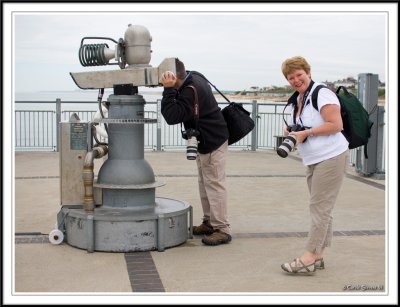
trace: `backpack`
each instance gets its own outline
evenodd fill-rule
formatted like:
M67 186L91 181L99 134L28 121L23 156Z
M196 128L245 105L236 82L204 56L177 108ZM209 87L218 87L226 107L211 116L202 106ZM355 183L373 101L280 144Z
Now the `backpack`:
M365 158L368 158L367 151L367 146L369 139L371 136L371 129L374 123L369 119L369 115L357 97L351 93L344 87L340 86L335 93L339 100L341 109L341 115L343 122L343 128L342 132L349 143L349 149L353 149L364 145L364 154ZM318 85L314 90L311 98L313 107L318 111L318 105L317 103L318 93L321 88L328 88L324 85ZM339 93L342 88L343 93Z

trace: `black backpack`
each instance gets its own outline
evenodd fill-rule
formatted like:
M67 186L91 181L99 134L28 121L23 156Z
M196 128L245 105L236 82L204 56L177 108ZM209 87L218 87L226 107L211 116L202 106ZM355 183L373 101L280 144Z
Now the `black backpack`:
M339 100L341 108L341 115L343 122L343 128L342 132L349 143L349 149L353 149L364 145L364 152L365 158L368 158L367 153L367 146L369 139L371 136L371 130L373 123L370 119L368 113L356 96L351 93L344 87L340 86L335 93ZM317 103L318 93L321 88L328 88L324 85L318 85L314 90L311 98L313 107L319 112ZM342 88L343 93L339 93Z

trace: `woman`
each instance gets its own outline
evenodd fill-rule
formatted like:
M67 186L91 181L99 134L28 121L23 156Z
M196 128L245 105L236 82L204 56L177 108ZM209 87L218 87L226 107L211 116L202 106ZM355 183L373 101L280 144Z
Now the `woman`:
M322 88L318 94L318 111L313 106L311 100L312 92L318 84L311 80L311 67L303 57L297 56L285 60L282 65L282 72L292 88L296 91L288 100L292 108L290 118L288 122L289 126L296 124L302 127L299 131L289 132L286 126L283 131L285 135L294 135L296 139L296 146L302 158L303 163L306 167L306 178L311 200L309 204L311 219L311 223L305 250L301 256L290 262L282 264L281 268L286 272L291 274L306 273L314 273L317 268L324 268L323 254L326 247L330 246L333 234L332 225L332 213L338 193L341 187L348 162L348 143L341 131L343 127L340 111L340 104L335 94L327 88Z

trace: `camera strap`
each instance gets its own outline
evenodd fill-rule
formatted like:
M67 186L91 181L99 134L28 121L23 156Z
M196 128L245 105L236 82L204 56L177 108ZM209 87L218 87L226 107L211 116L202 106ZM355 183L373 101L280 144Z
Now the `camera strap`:
M288 100L288 103L286 104L282 113L283 115L284 116L284 113L287 106L291 104L293 105L293 123L296 124L296 115L298 108L298 104L297 99L299 95L299 92L296 91ZM303 97L302 104L303 104L301 112L299 118L302 125L303 125L301 118L301 115L306 105L305 104L312 88L314 84L314 82L312 79ZM284 123L285 121L286 126L288 126L287 122L283 116Z
M196 88L192 85L188 85L187 87L189 87L193 89L194 93L195 100L194 101L194 111L195 129L198 131L199 112L199 105L198 96ZM182 122L181 125L181 129L183 132L182 126Z
M309 85L309 86L304 94L302 101L302 108L300 112L299 118L301 123L302 123L301 116L303 112L306 105L306 102L310 93L312 86L313 88L314 82L312 79ZM293 117L293 123L297 124L296 123L296 115L299 105L297 102L294 106Z

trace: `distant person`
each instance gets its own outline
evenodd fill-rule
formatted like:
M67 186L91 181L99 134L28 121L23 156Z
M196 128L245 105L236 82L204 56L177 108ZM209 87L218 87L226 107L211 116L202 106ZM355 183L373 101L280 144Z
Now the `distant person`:
M284 135L296 135L296 146L306 168L306 178L310 196L309 206L311 218L311 223L308 235L308 241L301 256L290 262L282 264L281 268L285 271L292 274L307 273L312 273L325 267L323 256L325 248L330 246L333 234L332 225L332 213L346 170L349 155L348 142L342 133L343 125L340 112L340 104L335 94L327 88L322 88L318 95L318 112L313 106L311 100L312 92L318 84L311 79L311 67L303 57L295 56L284 61L282 65L282 72L295 92L288 101L291 107L291 115L288 123L289 127L295 124L302 126L302 131L289 132L287 127L284 128Z
M185 66L180 60L176 59L176 76L171 72L164 72L159 81L164 86L163 97L161 103L161 113L169 125L183 123L185 130L183 134L195 135L198 142L198 154L196 158L198 173L199 192L203 211L203 220L201 226L193 226L193 235L205 235L201 241L207 245L217 245L230 242L232 238L227 211L227 189L225 168L229 134L225 120L207 81L199 75L185 70ZM191 85L195 88L198 96L199 112L198 117L195 116L195 92Z

